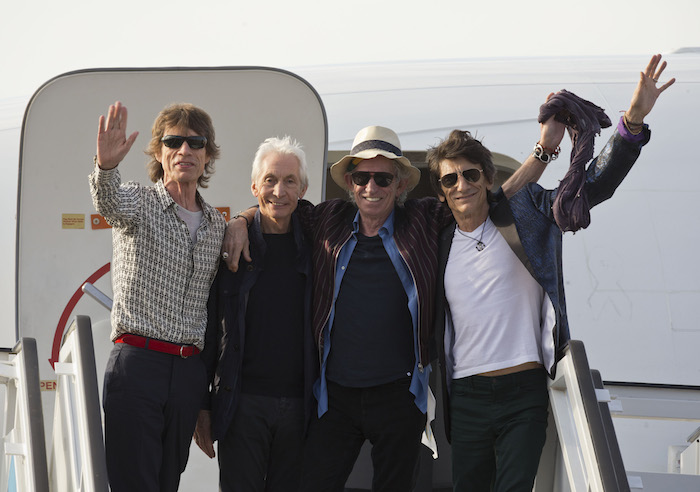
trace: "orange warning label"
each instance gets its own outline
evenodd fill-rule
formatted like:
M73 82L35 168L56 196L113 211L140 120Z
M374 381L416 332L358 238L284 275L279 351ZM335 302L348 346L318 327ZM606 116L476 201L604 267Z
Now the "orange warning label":
M91 220L91 226L93 230L98 229L107 229L112 227L106 222L104 217L99 214L93 214L90 216Z
M230 217L230 207L216 207L216 208L224 217L227 222L229 221Z

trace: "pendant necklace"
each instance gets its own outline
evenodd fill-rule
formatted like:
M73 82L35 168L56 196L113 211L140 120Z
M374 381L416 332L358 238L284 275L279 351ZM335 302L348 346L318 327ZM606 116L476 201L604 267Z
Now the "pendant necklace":
M486 227L488 219L483 223L482 231L478 240L475 238L468 235L464 232L457 225L457 231L462 235L477 242L475 248L480 252L484 250L486 245L484 244L482 240Z

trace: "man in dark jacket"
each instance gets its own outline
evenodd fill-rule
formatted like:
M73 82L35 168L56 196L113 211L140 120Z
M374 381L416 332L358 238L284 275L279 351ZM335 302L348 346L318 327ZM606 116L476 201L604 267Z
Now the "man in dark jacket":
M253 164L252 193L258 198L259 208L249 228L252 261L248 262L235 274L222 263L211 290L208 308L209 317L203 357L211 383L211 390L200 413L195 436L196 442L209 457L214 457L213 441L218 441L221 491L286 492L297 490L299 486L303 439L315 404L311 387L318 374L316 353L311 333L311 270L310 247L294 212L308 185L305 156L298 143L286 137L267 139L259 148Z
M553 377L557 362L569 339L562 271L562 232L552 208L559 189L546 190L536 184L529 184L509 198L500 191L490 195L495 171L489 150L467 132L454 130L447 139L428 152L431 179L440 199L448 204L457 222L442 232L440 237L436 330L445 336L439 336L443 373L446 431L452 445L453 485L455 491L531 491L545 438L548 408L547 374ZM656 54L642 74L630 106L607 145L586 171L583 192L588 205L594 206L611 197L629 171L651 135L643 121L658 97L674 80L656 88L656 82L666 66ZM533 153L544 162L549 162L554 148L538 145Z

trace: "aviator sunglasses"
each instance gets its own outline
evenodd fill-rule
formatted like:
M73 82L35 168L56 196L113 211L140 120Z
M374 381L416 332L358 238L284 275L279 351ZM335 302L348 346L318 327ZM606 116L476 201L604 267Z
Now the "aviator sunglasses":
M183 144L186 141L189 147L195 150L204 148L207 142L206 137L200 136L189 136L189 137L173 135L168 135L161 138L162 143L169 148L175 149L179 149Z
M393 174L386 172L378 172L356 171L350 174L354 184L360 186L366 186L369 182L370 178L373 178L375 183L380 187L386 187L390 185L395 177Z
M484 170L473 168L464 170L459 173L463 176L466 181L472 183L476 183L480 178ZM456 185L458 180L458 173L450 173L441 177L438 181L446 188L450 188Z

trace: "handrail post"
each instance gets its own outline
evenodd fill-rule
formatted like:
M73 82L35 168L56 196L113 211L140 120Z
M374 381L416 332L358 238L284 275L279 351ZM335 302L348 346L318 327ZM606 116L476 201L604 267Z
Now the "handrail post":
M57 383L50 470L52 488L53 492L108 492L108 486L100 404L98 391L91 322L88 316L77 316L64 335L58 361L55 366L57 377Z
M32 338L22 338L15 346L5 360L0 360L0 383L6 384L5 403L5 416L2 429L3 459L0 468L0 485L7 487L10 480L9 472L14 461L14 476L18 490L30 492L48 492L49 488L43 414L40 390L40 382L36 340Z

